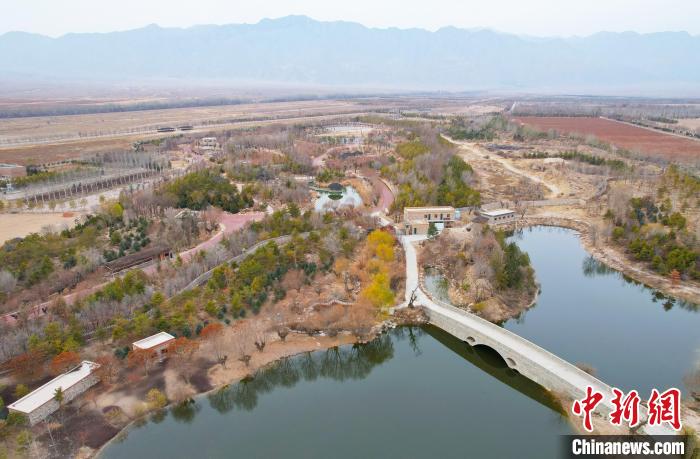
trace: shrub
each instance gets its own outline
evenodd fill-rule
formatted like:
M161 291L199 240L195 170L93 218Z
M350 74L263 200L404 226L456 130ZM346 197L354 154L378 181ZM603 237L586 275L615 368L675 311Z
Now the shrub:
M164 408L167 404L167 399L165 395L160 390L156 388L151 388L148 392L146 396L146 402L150 410L156 410Z

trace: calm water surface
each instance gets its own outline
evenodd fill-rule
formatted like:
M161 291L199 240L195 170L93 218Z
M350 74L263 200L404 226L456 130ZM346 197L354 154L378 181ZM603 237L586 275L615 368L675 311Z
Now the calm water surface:
M520 319L507 322L505 327L529 339L570 362L584 362L595 368L598 377L609 384L627 390L636 389L647 397L651 388L679 387L683 391L683 378L700 364L700 309L695 305L663 297L659 292L625 279L620 273L611 270L593 260L581 246L574 231L560 228L538 227L525 230L514 238L522 249L528 252L543 290L535 307L524 314Z
M330 197L331 193L320 193L320 195L315 202L314 207L316 211L321 212L327 209L337 209L341 207L358 207L362 205L362 198L354 187L350 186L346 186L343 191L341 199L333 199Z
M140 427L131 429L126 437L105 450L104 458L267 457L313 458L318 457L448 457L525 458L556 457L559 451L559 435L569 433L569 428L544 390L506 367L501 359L486 348L473 348L432 327L395 329L369 344L315 352L291 358L258 373L254 378L197 400L194 404L166 411ZM580 246L574 231L537 227L516 237L522 248L529 252L543 290L536 307L505 326L571 361L591 364L605 381L626 389L636 388L646 394L649 388L677 385L698 359L700 316L694 307L657 297L653 291L628 282L591 261Z

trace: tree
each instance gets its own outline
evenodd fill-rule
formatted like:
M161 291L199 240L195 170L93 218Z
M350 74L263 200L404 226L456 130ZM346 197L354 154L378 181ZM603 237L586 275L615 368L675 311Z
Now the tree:
M239 322L233 331L232 335L234 342L234 347L236 350L238 360L242 362L247 366L249 365L251 359L252 335L249 322L245 321L246 322Z
M158 410L164 408L167 404L167 397L160 390L156 388L151 388L146 395L146 401L147 405L150 410Z
M57 387L54 392L53 399L57 402L59 406L58 411L58 416L63 417L63 408L65 399L65 395L63 390L62 387Z
M25 396L29 393L29 388L24 384L17 384L13 392L13 394L17 399L21 398Z
M21 378L26 379L36 379L43 371L44 353L38 350L31 350L31 351L21 354L13 358L7 363L7 367Z
M201 330L200 335L201 338L206 341L211 348L219 363L225 367L227 356L223 353L225 346L225 339L224 328L221 323L212 323L207 325Z
M127 364L129 368L136 369L140 368L144 370L144 375L148 374L150 370L156 363L156 358L154 354L151 350L141 349L135 349L127 355Z
M33 439L31 434L29 430L23 430L17 435L16 439L18 452L23 456L28 451Z
M55 356L52 360L50 364L50 370L53 375L57 375L61 374L78 365L81 360L79 355L75 352L70 351L66 351L59 354Z
M437 227L434 222L430 222L429 225L428 229L427 234L428 239L432 239L436 238L438 234L438 230Z
M386 273L380 271L373 275L370 284L363 290L362 294L370 303L376 307L386 307L394 301L394 294L390 287L389 279Z
M168 347L168 354L170 355L171 361L178 369L187 383L189 383L190 372L192 363L192 359L199 346L198 342L189 339L183 336L172 341Z
M277 329L277 333L281 341L285 342L288 335L290 331L288 327L284 326L278 326Z
M117 359L113 356L109 355L103 355L96 358L96 363L100 365L95 371L97 378L105 384L111 384L115 382L117 378L119 372L119 368Z
M58 402L60 407L64 406L63 405L64 400L65 396L62 387L59 387L55 389L53 399L57 402Z
M17 280L12 273L6 270L0 270L0 293L5 293L3 294L9 295L15 288L17 284Z
M254 344L258 351L261 352L263 351L266 345L266 337L264 332L260 330L256 332L255 340Z

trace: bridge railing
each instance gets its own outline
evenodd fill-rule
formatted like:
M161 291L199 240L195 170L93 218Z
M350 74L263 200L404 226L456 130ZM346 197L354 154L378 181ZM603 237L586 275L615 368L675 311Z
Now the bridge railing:
M599 391L602 391L608 394L612 394L612 388L608 385L594 376L584 371L576 366L534 343L502 327L488 321L469 312L463 310L441 300L430 297L426 294L427 298L438 306L461 316L468 321L475 322L481 328L486 329L494 340L501 342L505 341L509 341L517 346L530 350L540 357L539 361L533 362L545 368L552 367L546 363L554 363L565 368L570 372L574 373L578 379L584 382ZM510 344L502 343L517 352L522 354ZM612 408L606 398L605 403L609 408ZM585 389L575 385L583 392ZM562 379L567 379L562 375ZM432 311L440 313L440 311Z

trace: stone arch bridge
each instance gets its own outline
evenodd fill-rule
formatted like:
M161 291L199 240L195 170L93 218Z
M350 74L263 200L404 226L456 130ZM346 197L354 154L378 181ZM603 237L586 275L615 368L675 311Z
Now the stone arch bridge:
M428 296L422 289L419 281L416 251L413 243L425 239L425 236L402 236L402 243L406 253L407 276L406 281L406 301L404 307L412 300L414 305L424 306L428 313L430 323L472 346L485 345L496 351L505 361L509 367L548 390L573 399L580 399L585 396L587 385L604 394L606 399L598 405L598 413L606 417L613 409L612 401L612 388L604 382L530 341L504 328L487 321L473 314ZM646 433L652 435L672 435L674 432L664 426L652 426L646 425L641 429Z

